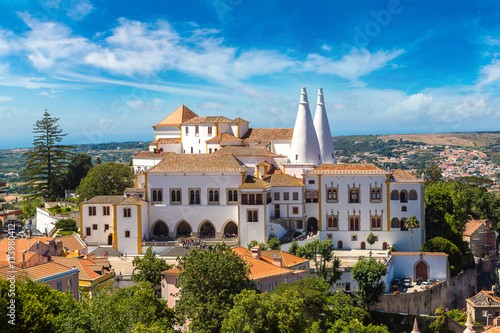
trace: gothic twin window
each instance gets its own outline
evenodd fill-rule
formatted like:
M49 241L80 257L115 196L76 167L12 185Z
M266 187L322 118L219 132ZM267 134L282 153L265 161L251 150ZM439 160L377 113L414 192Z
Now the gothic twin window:
M189 189L189 204L192 205L199 205L200 203L200 189Z

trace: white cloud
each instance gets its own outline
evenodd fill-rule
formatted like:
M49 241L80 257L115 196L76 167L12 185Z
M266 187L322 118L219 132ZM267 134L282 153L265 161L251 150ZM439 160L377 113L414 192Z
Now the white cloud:
M64 11L66 15L74 20L79 21L89 14L95 8L91 2L87 0L41 0L41 4L51 9L51 11L59 10Z
M205 101L201 106L201 108L210 109L222 109L226 108L226 104L219 103L211 101Z
M321 74L335 75L350 80L356 80L360 77L366 75L387 65L392 60L405 52L401 49L393 52L379 51L372 53L365 49L361 49L353 48L350 54L344 55L340 60L335 60L316 54L309 54L302 68L305 71L312 71Z
M483 77L482 84L489 84L499 80L500 78L500 59L499 61L498 59L493 61L489 64L483 67L480 71Z
M13 98L8 96L0 96L0 102L8 102L13 100Z
M59 96L57 95L59 92L63 92L61 90L51 89L52 90L48 91L47 90L37 93L37 95L50 97L51 98L55 98Z
M332 47L326 44L325 44L321 46L321 50L322 49L326 51L331 51L332 49Z

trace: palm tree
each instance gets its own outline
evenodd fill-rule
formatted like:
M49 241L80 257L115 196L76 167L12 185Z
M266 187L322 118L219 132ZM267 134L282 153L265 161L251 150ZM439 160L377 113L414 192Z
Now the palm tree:
M409 229L410 229L410 237L411 241L410 246L410 251L413 251L413 243L412 239L413 229L415 228L419 228L420 226L420 221L418 221L415 215L411 215L405 222L405 227Z

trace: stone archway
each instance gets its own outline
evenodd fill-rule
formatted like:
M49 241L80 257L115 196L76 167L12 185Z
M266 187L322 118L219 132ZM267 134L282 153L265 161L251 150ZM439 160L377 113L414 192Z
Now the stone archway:
M190 237L192 232L192 229L188 222L187 222L183 220L179 222L178 223L176 227L175 230L176 237Z
M316 234L318 230L318 222L316 218L312 217L310 217L307 221L307 231L308 233L313 232L311 233Z
M238 227L235 222L231 221L228 221L223 228L223 236L226 237L238 237Z
M199 237L215 237L215 228L211 221L207 220L205 220L200 224L198 233Z
M159 240L168 238L169 229L167 225L164 221L160 220L158 220L153 224L152 229L152 234L154 238Z
M415 279L421 278L424 280L422 281L427 281L429 277L429 269L428 265L425 261L421 259L415 265L414 271L415 273Z

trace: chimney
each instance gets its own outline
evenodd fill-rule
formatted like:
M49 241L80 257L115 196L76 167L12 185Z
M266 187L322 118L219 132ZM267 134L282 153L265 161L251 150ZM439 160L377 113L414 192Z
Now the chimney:
M252 258L257 259L261 259L261 250L260 246L255 246L251 248L252 256Z
M272 257L272 261L275 266L282 267L282 258L277 256L277 254L273 254Z
M27 251L28 250L23 250L22 253L22 266L20 267L25 268L26 264L25 263L25 254Z

